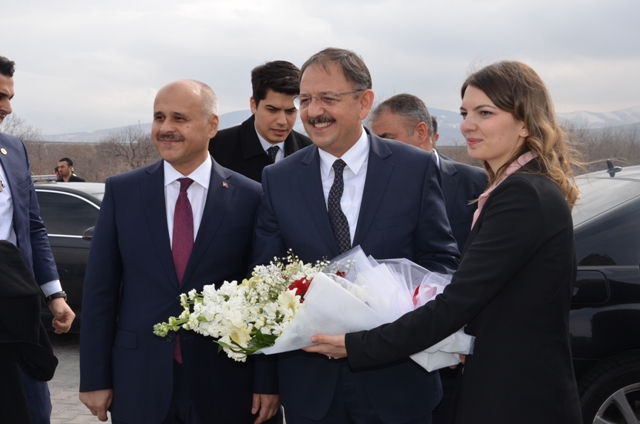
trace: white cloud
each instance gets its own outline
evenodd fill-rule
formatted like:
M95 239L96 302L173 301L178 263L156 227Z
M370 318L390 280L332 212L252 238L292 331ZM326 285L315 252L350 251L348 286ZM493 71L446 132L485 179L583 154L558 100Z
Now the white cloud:
M428 106L452 110L459 108L459 87L470 69L501 59L523 60L533 66L547 83L559 111L566 112L583 109L602 112L640 105L640 85L635 82L640 74L640 30L637 24L640 8L638 0L561 0L459 0L419 2L408 0L326 0L321 3L280 0L267 1L253 0L217 1L118 0L99 3L69 0L55 2L26 0L3 5L3 37L0 43L0 54L17 62L15 112L45 133L93 130L150 121L153 97L158 88L174 79L193 78L209 83L219 94L221 113L248 108L251 68L268 60L285 59L300 66L309 56L327 46L350 48L363 56L371 71L378 98L408 91L423 98Z

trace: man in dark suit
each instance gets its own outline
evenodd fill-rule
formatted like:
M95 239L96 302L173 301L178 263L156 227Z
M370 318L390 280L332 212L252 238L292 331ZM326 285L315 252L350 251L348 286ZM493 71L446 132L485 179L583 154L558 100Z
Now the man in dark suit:
M215 160L223 166L240 173L256 181L261 182L262 169L311 144L309 138L293 130L298 112L293 103L293 97L299 93L300 70L294 65L285 61L272 61L259 66L252 70L251 76L253 95L250 99L250 105L253 115L240 125L219 131L210 142L209 150Z
M477 199L487 186L488 179L486 173L483 169L454 161L439 153L435 148L438 137L437 130L437 121L431 116L422 100L410 94L398 94L381 103L372 113L370 120L373 132L378 136L403 142L433 153L436 158L440 172L442 190L448 217L453 235L458 244L458 248L461 253L471 230L473 217L477 203L468 203ZM441 369L439 373L442 381L443 391L443 399L434 412L432 424L446 424L448 420L458 369Z
M381 139L365 131L362 124L372 105L374 96L369 71L360 57L351 51L329 48L314 55L303 65L298 103L305 128L314 144L263 171L263 196L256 226L254 249L254 264L268 263L275 256L283 256L289 248L306 263L333 257L359 244L365 253L379 259L405 257L435 271L444 272L457 267L459 255L448 225L434 162L430 153L418 151L403 144ZM432 410L439 400L441 389L437 373L429 373L410 360L353 373L345 361L334 361L320 355L295 351L278 356L278 375L281 398L287 424L314 423L430 423Z
M437 122L429 113L424 103L418 97L408 94L398 94L380 103L372 113L370 119L372 131L378 136L403 142L432 153L436 160L440 171L441 185L448 217L453 235L457 242L461 253L471 230L473 215L476 209L476 202L470 203L478 198L487 187L487 173L481 168L454 161L436 151L437 133L436 126Z
M160 90L155 98L152 137L163 160L155 164L107 179L105 194L96 226L88 263L84 289L80 366L81 371L80 398L93 414L104 422L110 409L114 423L254 423L260 423L275 413L278 406L277 395L269 395L271 386L254 367L253 356L244 363L236 362L219 352L211 339L185 330L164 338L153 335L153 325L181 312L177 296L192 290L201 291L205 284L220 284L225 280L242 280L248 269L254 221L261 191L258 184L217 164L208 153L208 144L218 127L216 94L204 83L187 80L169 84Z
M66 302L66 295L62 289L45 227L41 217L34 186L31 179L31 175L26 147L20 139L0 133L0 240L6 240L17 246L21 251L24 261L35 277L54 316L53 325L56 333L66 333L70 328L75 316ZM23 374L24 389L28 398L31 416L34 423L49 423L51 411L51 402L47 383ZM14 62L0 55L0 123L12 112L11 101L14 95Z

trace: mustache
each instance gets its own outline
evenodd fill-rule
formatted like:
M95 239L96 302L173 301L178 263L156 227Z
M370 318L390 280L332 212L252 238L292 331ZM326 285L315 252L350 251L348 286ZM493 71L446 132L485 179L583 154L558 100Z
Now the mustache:
M330 123L335 122L335 119L328 115L322 115L317 117L311 118L309 118L307 122L311 125L314 125L318 123Z
M158 141L167 141L165 140L174 141L184 141L185 139L181 135L177 134L160 134L156 137Z

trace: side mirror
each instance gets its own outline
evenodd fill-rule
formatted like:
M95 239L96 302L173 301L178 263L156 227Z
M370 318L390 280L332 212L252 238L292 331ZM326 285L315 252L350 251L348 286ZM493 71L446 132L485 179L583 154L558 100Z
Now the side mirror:
M83 232L82 239L84 240L91 241L93 236L94 230L95 227L93 226L91 227L90 227Z

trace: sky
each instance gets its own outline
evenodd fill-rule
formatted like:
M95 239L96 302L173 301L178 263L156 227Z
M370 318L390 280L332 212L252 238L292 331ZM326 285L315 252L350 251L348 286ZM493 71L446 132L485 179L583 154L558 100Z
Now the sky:
M158 88L176 79L192 78L209 84L218 94L220 114L248 108L251 94L250 69L270 60L287 60L300 67L308 57L328 46L353 50L363 58L371 73L377 101L405 91L423 98L428 107L457 111L460 105L460 86L468 74L498 60L520 60L532 66L547 84L558 112L610 112L640 105L640 0L325 0L318 2L288 0L230 0L224 1L112 0L104 2L78 0L4 1L0 11L1 21L0 54L16 62L14 114L46 134L90 131L151 122L153 100Z

